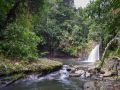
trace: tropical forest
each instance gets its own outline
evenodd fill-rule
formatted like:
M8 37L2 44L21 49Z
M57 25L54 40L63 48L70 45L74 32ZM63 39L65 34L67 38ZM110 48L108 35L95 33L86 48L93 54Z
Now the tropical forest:
M0 90L120 90L120 0L0 0Z

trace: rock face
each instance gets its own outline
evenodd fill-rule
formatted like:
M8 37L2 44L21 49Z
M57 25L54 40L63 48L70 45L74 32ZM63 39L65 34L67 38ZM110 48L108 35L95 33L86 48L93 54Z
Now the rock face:
M105 75L106 77L106 75L109 76L119 75L120 73L120 61L119 57L114 57L110 59L109 59L104 66L105 70L106 68L105 73L106 71Z
M70 72L69 76L73 77L88 78L99 79L97 80L109 79L114 76L120 76L120 60L117 58L113 58L109 60L108 59L106 66L101 69L100 69L96 67L94 66L96 65L91 64L93 65L72 65L67 68L68 70L69 68L69 74Z
M97 68L87 70L91 73L92 71L94 75L96 73L97 73L99 77L103 79L104 78L105 78L109 79L107 78L111 79L109 78L116 76L114 77L119 77L120 75L120 58L118 57L113 57L111 58L107 60L106 60L101 69L101 71L99 68L99 72L97 69ZM97 72L95 72L96 70Z

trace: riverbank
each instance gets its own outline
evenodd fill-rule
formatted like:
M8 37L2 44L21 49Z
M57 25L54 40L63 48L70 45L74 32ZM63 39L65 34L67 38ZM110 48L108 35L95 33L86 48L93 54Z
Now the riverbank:
M18 80L19 79L24 78L26 75L31 74L39 74L39 76L42 76L54 71L58 70L62 67L62 63L61 62L47 59L41 59L28 61L26 60L22 60L18 61L6 59L7 58L0 57L1 62L0 67L0 86L3 85L7 86L8 85L11 83L12 83Z
M90 70L94 70L94 65L87 62L78 62L77 61L72 59L73 60L67 59L69 60L65 59L67 60L62 60L64 65L63 66L61 69L55 72L45 75L41 77L37 77L40 75L38 74L32 74L28 75L24 78L21 79L16 82L11 84L6 87L2 88L2 90L35 90L33 89L40 90L56 90L57 87L57 90L88 90L120 90L120 81L118 80L112 80L108 78L110 77L106 77L102 79L100 77L96 77L99 75L95 75L89 76L88 77L88 73L90 73L92 74L92 71ZM85 76L87 77L82 76L84 75L79 75L83 72L84 69L84 72L88 72ZM71 74L74 74L73 70L75 70L75 74L79 74L78 76L71 76ZM67 78L65 73L67 68L69 76L67 74ZM88 71L88 67L89 69L90 72L89 72ZM58 59L53 59L56 60L60 60ZM77 63L80 65L76 65L76 64ZM76 63L73 63L71 62L76 62ZM67 62L69 63L66 63Z

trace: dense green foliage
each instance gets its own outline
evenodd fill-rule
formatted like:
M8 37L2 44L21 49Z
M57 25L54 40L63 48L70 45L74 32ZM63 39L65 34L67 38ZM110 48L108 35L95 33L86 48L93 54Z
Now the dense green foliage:
M44 44L43 42L42 46L46 46L47 49L48 47L48 51L53 52L61 52L59 51L66 53L70 55L77 55L78 48L79 49L81 49L83 45L82 44L86 42L88 31L83 20L83 9L77 10L71 6L67 5L62 2L60 2L56 4L59 6L55 6L53 5L49 7L51 7L48 12L47 17L47 22L44 22L42 25L40 22L36 28L39 35L40 36L42 36L44 40Z
M90 29L90 33L89 37L94 40L97 39L97 38L94 38L97 36L99 40L100 42L100 39L102 43L106 45L111 39L115 37L120 30L118 29L120 29L119 24L120 26L120 14L119 14L120 12L118 10L120 6L120 1L114 0L96 0L95 2L91 2L91 4L89 4L89 5L86 10L87 10L88 14L91 18L90 20L94 23L91 23ZM96 34L93 33L97 32L96 33ZM119 12L116 12L117 11Z
M118 36L119 36L120 26L120 9L119 11L120 4L119 0L99 0L93 1L85 8L81 8L77 9L74 7L68 4L63 2L65 0L50 0L49 2L45 0L11 0L5 1L7 0L1 0L0 3L0 53L11 57L21 57L19 58L25 57L29 58L30 57L36 57L46 53L46 52L50 54L52 53L54 54L58 52L60 52L69 55L76 56L84 50L91 41L94 42L92 43L97 42L101 44L103 49L103 51L109 41L117 35ZM119 51L119 44L115 43L118 47L116 50ZM115 46L109 48L112 50Z
M2 26L1 30L1 34L0 38L1 36L0 48L0 52L8 56L16 57L21 58L26 57L30 57L35 58L37 55L37 47L38 43L42 42L41 41L39 37L37 36L33 30L34 26L33 21L34 23L33 18L34 20L34 15L27 10L30 8L27 1L21 0L23 1L16 1L13 5L13 7L9 7L10 12L9 10L8 12L5 7L3 10L6 10L6 11L7 12L3 13L3 17L1 14L1 19L5 18L7 20L3 20L3 23L1 23L6 25L0 25ZM4 13L8 15L5 17ZM1 2L2 5L5 3L3 2ZM8 2L8 6L10 3L12 2ZM2 7L4 6L2 6L0 6Z
M100 41L100 42L102 46L102 50L103 52L101 60L102 59L100 66L101 68L104 64L104 63L108 61L110 59L108 58L116 57L120 57L120 50L119 52L120 48L120 1L118 0L96 0L95 2L91 2L86 9L86 12L87 10L89 17L90 15L90 18L93 23L92 22L90 27L89 34L89 39L94 40Z

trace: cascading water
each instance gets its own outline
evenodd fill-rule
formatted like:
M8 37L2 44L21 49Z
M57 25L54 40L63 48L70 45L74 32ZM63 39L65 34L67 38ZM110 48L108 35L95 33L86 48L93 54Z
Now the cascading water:
M67 68L69 68L69 66L67 65L63 65L63 67L60 71L60 80L66 80L64 79L69 77L69 71L68 73Z
M99 60L99 45L96 45L95 47L91 52L88 58L87 62L96 62L94 61Z

